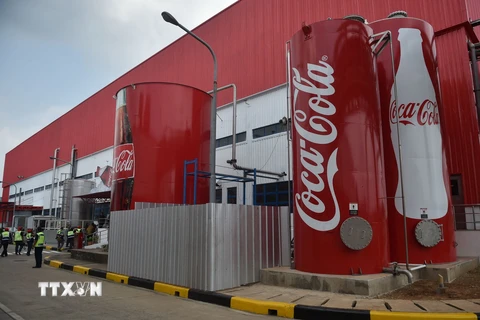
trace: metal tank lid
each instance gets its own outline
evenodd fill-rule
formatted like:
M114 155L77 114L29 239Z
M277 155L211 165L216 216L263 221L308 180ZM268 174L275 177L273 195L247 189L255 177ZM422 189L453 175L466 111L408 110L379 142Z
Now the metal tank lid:
M348 15L343 18L344 19L353 20L361 22L361 23L365 23L366 21L366 19L359 15Z
M401 11L402 10L398 11L395 11L391 13L386 17L388 18L403 18L408 17L408 15L406 11Z

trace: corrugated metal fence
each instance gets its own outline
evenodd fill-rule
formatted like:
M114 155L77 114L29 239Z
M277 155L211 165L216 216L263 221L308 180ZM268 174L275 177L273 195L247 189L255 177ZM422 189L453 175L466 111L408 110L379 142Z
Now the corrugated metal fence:
M111 217L108 267L108 271L192 288L215 291L259 281L259 270L265 268L290 265L290 257L289 220L288 207L272 207L229 204L175 205L138 204L135 210L112 212Z

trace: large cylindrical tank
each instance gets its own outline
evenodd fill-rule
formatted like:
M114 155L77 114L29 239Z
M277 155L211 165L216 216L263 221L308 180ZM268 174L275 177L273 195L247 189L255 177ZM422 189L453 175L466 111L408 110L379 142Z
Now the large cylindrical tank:
M64 196L65 201L63 211L64 209L64 218L69 220L72 226L77 226L81 225L81 221L90 220L92 219L91 212L89 212L88 204L80 198L74 198L77 196L88 194L95 186L95 182L90 180L82 179L68 179L70 180L65 180L63 188Z
M209 173L210 111L212 97L203 91L187 86L170 83L140 83L120 89L116 97L116 117L113 168L111 211L135 209L135 202L145 202L179 204L183 204L184 176L184 161L198 160L197 170ZM209 203L209 178L204 176L197 178L196 204ZM190 174L187 178L187 204L194 204L194 177ZM194 172L195 164L190 164L187 168L188 172Z
M368 40L373 31L362 22L346 19L320 21L304 28L291 38L290 69L292 123L295 269L307 272L329 274L369 274L382 272L382 268L388 265L388 251L387 218L381 134L381 120L374 57Z
M377 33L391 31L394 56L394 66L396 77L397 101L395 101L394 75L390 49L386 49L378 57L379 88L381 101L387 190L391 261L406 262L403 213L405 209L407 226L406 230L410 263L438 263L456 261L456 252L454 238L454 223L448 171L442 137L441 115L442 111L439 86L434 38L434 31L431 25L419 19L408 18L399 13L394 17L374 22L369 25ZM402 191L401 177L403 177L403 198Z

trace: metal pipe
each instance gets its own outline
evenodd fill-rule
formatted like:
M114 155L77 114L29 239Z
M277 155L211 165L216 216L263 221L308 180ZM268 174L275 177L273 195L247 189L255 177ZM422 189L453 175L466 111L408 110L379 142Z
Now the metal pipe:
M286 176L286 173L284 172L280 173L268 171L260 170L254 168L250 168L239 166L234 163L232 163L232 165L235 169L239 170L250 171L254 171L257 173L261 173L269 175L272 175L280 177Z
M396 108L396 121L397 141L399 153L399 175L401 187L402 199L402 205L404 228L404 236L406 260L406 269L409 270L409 255L407 233L407 224L405 208L405 199L403 179L402 149L402 145L400 137L399 121L398 116L398 95L396 78L395 65L392 34L391 31L388 31L390 42L391 58L393 77L394 81L393 85Z
M15 189L14 205L13 207L12 224L12 228L14 225L16 214L16 202L17 188L16 184L11 184L14 185ZM8 217L7 219L7 224L8 222Z
M287 141L287 161L288 165L287 169L288 197L288 206L289 210L288 219L288 236L289 244L291 243L292 237L291 218L290 214L294 212L290 212L291 204L291 179L290 148L290 143L291 141L289 124L290 125L289 119L291 119L290 108L291 108L290 95L290 89L291 91L290 84L290 40L286 42L286 70L287 92L287 135L286 133ZM289 253L290 268L293 269L294 265L291 258L291 245L289 245Z
M224 86L217 89L217 92L230 88L233 88L233 110L232 135L232 157L230 161L236 162L236 127L237 107L237 98L236 100L237 93L237 89L235 84L231 84ZM206 92L209 94L213 93L213 91L208 91L210 92ZM228 160L227 163L231 163Z
M395 276L399 274L403 274L407 276L408 282L410 284L414 283L413 282L413 276L411 272L407 270L403 269L391 268L383 268L383 272L392 274Z
M470 52L471 58L471 66L473 77L474 90L475 98L475 102L477 114L477 122L480 129L480 87L479 72L477 62L476 52L475 45L471 42L469 40L468 44Z
M57 158L58 152L60 149L61 148L56 148L54 152L54 162L52 172L52 179L51 188L50 199L49 214L50 218L52 214L53 193L54 191L54 184L57 161Z

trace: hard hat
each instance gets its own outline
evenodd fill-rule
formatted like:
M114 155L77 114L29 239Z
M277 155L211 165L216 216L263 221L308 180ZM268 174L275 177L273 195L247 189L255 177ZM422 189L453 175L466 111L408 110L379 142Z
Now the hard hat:
M32 232L32 229L30 228L27 229L28 232Z
M8 227L3 230L8 231L9 231L9 228Z
M22 228L21 226L18 226L18 229L19 231L23 229Z

